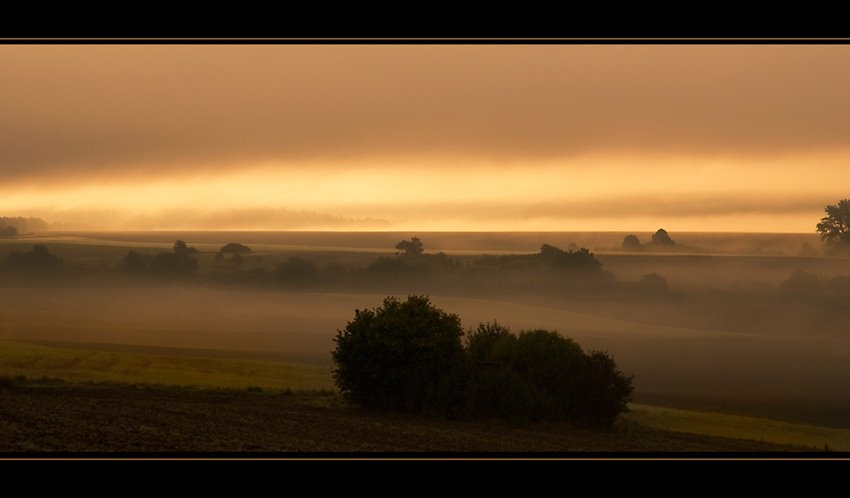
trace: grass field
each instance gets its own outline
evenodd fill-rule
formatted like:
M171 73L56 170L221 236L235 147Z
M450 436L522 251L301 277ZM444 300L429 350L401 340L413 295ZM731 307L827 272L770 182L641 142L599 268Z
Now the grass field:
M29 379L52 378L72 382L116 383L140 385L188 386L206 388L240 388L257 387L265 389L303 391L334 390L329 368L323 366L254 359L203 357L191 355L169 355L149 353L67 347L55 347L16 341L0 340L0 376L11 378L23 376Z
M850 430L791 423L767 419L715 413L673 409L637 404L632 404L626 419L646 426L679 432L717 436L731 438L844 452L850 451Z
M187 350L164 354L153 348L141 347L134 351L106 345L75 345L71 343L41 344L0 339L0 376L8 379L23 376L31 380L44 378L79 383L177 386L220 389L243 389L257 387L267 390L318 391L335 391L329 366L239 357L239 352L232 352L233 357L209 357L201 350ZM634 403L624 419L629 422L656 429L785 445L839 451L850 451L850 430L846 430L783 422L769 419L657 407Z

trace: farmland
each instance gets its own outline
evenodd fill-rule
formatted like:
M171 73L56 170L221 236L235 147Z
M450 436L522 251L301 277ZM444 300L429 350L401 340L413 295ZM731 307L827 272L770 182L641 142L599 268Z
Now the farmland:
M0 258L39 242L64 259L67 276L49 281L5 278L0 286L0 375L10 387L3 396L20 396L49 411L48 392L81 407L101 394L114 401L127 394L129 403L177 403L182 395L210 408L217 396L233 396L243 403L271 403L257 408L257 423L276 402L306 407L303 417L320 416L310 410L330 410L335 420L369 418L379 424L382 417L348 408L335 391L330 372L333 337L353 316L353 310L377 306L386 295L429 294L436 306L459 315L465 329L495 319L514 330L548 328L578 341L585 349L609 351L623 371L634 376L634 411L623 418L618 436L599 435L555 446L513 438L516 448L460 438L456 444L430 434L424 438L435 443L409 446L417 451L697 451L769 451L759 442L846 451L850 416L850 340L844 327L850 311L838 301L815 301L816 294L789 293L786 282L796 269L827 279L850 273L845 259L794 255L805 236L725 236L681 239L706 250L697 254L630 254L615 250L619 234L425 234L426 252L442 250L466 269L482 254L524 254L544 242L576 241L592 245L612 279L604 287L560 286L559 282L507 272L484 274L437 273L418 277L375 277L362 269L377 257L393 257L393 242L408 234L256 233L199 232L190 234L131 232L48 234L0 241ZM197 248L197 277L180 281L126 277L117 269L128 250L150 255L167 250L178 236ZM314 262L324 279L310 285L274 281L274 267L294 256ZM337 443L298 444L299 451L408 451L400 443L360 441L348 447ZM84 438L74 444L25 438L7 443L6 451L51 450L86 451ZM244 435L222 446L197 446L204 451L287 451L292 448L280 442L267 447ZM196 446L158 442L100 446L92 443L91 450L190 451ZM214 259L218 247L237 240L253 248L240 265ZM644 293L639 286L641 276L656 271L670 284L664 294ZM624 434L647 431L667 442L648 446ZM444 431L455 422L422 421L431 430ZM6 412L20 422L35 412ZM480 430L512 431L516 429L489 425ZM236 279L266 272L262 280ZM467 434L472 430L467 422L456 422ZM688 441L670 442L669 437L694 437ZM731 443L721 437L743 439L748 443ZM20 405L8 398L4 410ZM60 412L49 414L61 427Z

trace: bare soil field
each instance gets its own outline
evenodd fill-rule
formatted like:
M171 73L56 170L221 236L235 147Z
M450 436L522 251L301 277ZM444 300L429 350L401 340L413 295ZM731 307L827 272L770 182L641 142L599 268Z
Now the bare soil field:
M397 414L375 414L344 405L336 396L301 394L290 395L266 392L156 388L116 385L83 385L27 383L21 386L7 386L0 389L0 451L21 456L29 454L112 452L154 453L213 453L232 452L270 454L344 452L508 453L567 454L578 452L758 452L799 451L800 447L772 445L764 443L666 431L624 422L611 432L579 430L563 424L542 424L529 427L515 427L496 422L476 423L428 419Z

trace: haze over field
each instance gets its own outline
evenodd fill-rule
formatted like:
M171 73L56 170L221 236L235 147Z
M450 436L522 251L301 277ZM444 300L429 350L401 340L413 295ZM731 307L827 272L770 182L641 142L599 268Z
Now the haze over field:
M585 349L576 365L601 365L630 385L617 399L677 407L754 414L850 429L850 167L849 45L54 45L0 45L0 319L0 389L54 375L59 379L129 379L115 351L136 352L137 364L175 365L174 357L222 358L231 366L242 360L303 363L328 386L342 331L363 310L378 307L388 295L434 306L458 315L467 339L493 320L526 337L537 336L550 354L571 337ZM528 367L511 335L503 330L486 349L458 345L457 379L467 397L447 404L469 407L485 387L525 385L498 379L526 379ZM381 338L401 329L418 341L428 334L391 320ZM527 412L522 396L498 394L486 399L507 399ZM589 368L556 379L597 379ZM191 376L216 386L201 368ZM404 311L432 329L432 320ZM151 377L169 380L169 366Z
M102 229L629 230L797 232L810 232L825 203L842 198L850 177L847 121L850 46L842 45L598 45L350 45L155 45L7 45L0 47L0 91L5 97L0 114L0 211Z

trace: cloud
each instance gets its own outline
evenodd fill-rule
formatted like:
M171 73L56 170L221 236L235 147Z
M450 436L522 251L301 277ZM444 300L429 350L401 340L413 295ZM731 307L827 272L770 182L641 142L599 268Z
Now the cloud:
M26 179L75 183L91 177L143 177L191 170L215 172L254 162L280 161L306 168L317 162L345 169L353 160L419 157L457 158L445 167L469 158L534 161L596 153L761 156L847 148L850 70L850 46L800 45L597 45L429 45L268 45L126 45L0 46L0 92L4 97L0 118L0 184Z

